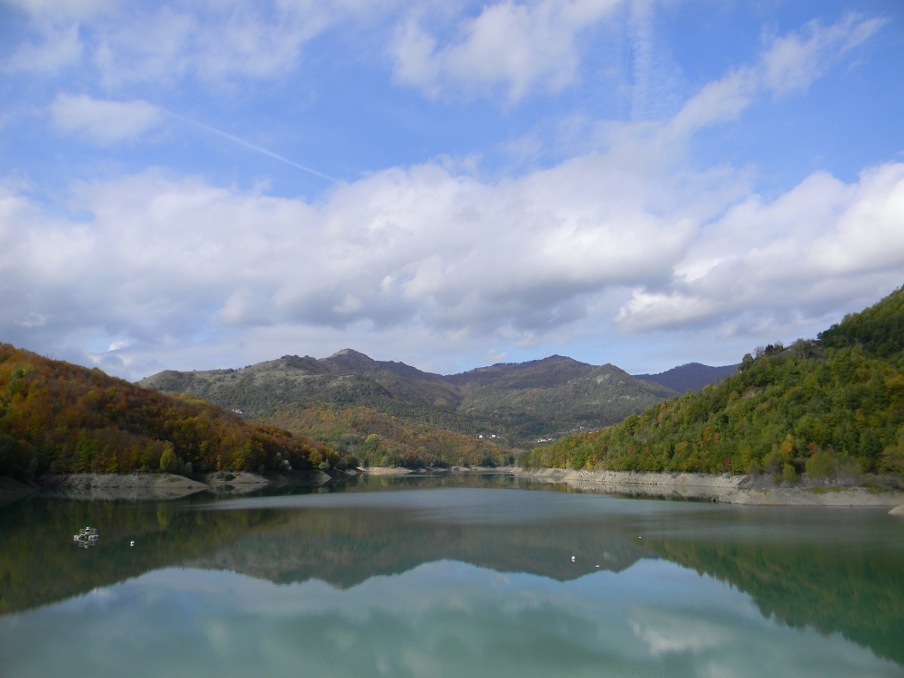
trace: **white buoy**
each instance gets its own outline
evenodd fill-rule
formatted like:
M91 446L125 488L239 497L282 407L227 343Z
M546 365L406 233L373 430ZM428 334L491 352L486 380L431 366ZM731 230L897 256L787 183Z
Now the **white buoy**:
M130 546L133 547L135 546L135 542L134 540L130 542Z
M574 556L572 556L571 559L572 562L575 562L576 561L576 557Z

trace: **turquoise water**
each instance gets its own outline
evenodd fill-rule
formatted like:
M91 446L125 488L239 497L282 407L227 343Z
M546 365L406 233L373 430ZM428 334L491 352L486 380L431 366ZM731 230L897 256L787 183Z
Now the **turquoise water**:
M175 503L93 502L29 500L0 509L0 672L2 676L706 676L904 676L904 519L881 510L736 507L702 503L641 500L536 489L503 477L463 481L433 481L361 484L332 492L226 500L201 497ZM97 547L77 548L71 535L85 525L97 526L101 536Z

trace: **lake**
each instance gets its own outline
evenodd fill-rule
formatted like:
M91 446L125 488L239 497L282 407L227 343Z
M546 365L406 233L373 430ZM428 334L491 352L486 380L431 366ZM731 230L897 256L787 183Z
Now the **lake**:
M0 674L5 678L71 676L642 676L904 676L904 517L887 515L887 508L829 509L793 507L745 507L695 502L643 500L574 492L504 476L363 480L323 491L229 499L204 496L166 503L74 501L32 498L0 508ZM87 525L99 529L98 545L81 549L71 535Z

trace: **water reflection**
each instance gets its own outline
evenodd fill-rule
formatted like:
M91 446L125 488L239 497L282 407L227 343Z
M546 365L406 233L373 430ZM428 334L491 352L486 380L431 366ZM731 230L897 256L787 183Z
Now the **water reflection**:
M659 502L553 492L493 491L474 489L416 489L410 491L365 493L347 489L338 493L156 504L27 501L0 510L0 649L5 675L117 675L138 656L143 664L137 675L295 675L300 664L312 675L765 675L903 675L904 653L904 521L873 510L752 509L683 502ZM91 524L105 536L100 546L86 550L72 548L70 527Z

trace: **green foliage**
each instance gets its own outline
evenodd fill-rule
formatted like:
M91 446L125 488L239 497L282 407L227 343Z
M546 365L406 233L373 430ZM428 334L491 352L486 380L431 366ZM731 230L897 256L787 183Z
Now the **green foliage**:
M854 477L865 472L901 472L901 447L904 437L904 331L899 331L904 290L898 290L875 306L848 318L822 334L822 342L798 342L786 349L778 343L757 351L757 357L745 356L737 374L696 394L687 394L659 404L608 429L564 438L549 446L532 450L519 459L526 466L648 471L735 472L762 471L791 482L808 467L823 478L827 470L826 455L810 460L817 454L828 455L838 476Z
M798 482L798 475L795 467L790 464L785 464L783 468L783 478L785 482L792 484Z
M859 313L846 316L842 322L833 326L818 336L825 347L839 348L849 346L859 346L867 353L882 358L891 358L904 352L904 286L875 305Z
M198 399L177 399L107 376L102 372L44 358L0 343L0 474L28 477L41 472L118 472L193 469L201 472L222 469L249 470L275 470L285 468L285 463L296 469L311 468L310 454L325 447L271 426L248 423L235 414Z
M880 467L880 471L892 473L898 473L904 475L904 444L900 443L886 448L881 455Z
M834 479L836 475L836 461L832 455L825 451L821 450L816 450L806 462L806 473L809 478L814 479Z

